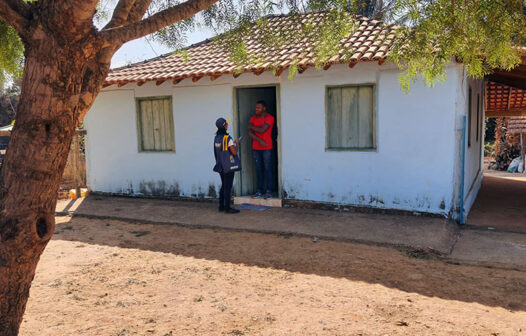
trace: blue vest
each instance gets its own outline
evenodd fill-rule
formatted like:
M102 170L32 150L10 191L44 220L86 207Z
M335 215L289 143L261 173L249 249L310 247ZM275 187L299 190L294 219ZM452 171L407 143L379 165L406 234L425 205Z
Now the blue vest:
M227 134L222 135L216 135L214 141L214 154L216 161L216 163L213 169L215 172L222 173L228 173L242 170L241 169L241 163L238 156L233 156L228 148L228 143L233 139Z

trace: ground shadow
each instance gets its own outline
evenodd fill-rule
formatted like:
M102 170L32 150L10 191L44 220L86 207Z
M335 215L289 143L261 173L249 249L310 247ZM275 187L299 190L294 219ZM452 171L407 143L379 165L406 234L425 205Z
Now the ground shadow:
M291 235L275 235L192 228L169 225L148 224L137 222L132 223L116 220L106 220L82 217L73 217L69 222L59 223L53 239L162 252L191 257L303 273L377 284L407 292L445 299L479 303L488 306L498 306L514 311L526 311L526 273L518 270L508 270L450 264L439 260L426 259L425 255L405 253L394 249L353 243L320 240L316 242L309 238L295 237Z

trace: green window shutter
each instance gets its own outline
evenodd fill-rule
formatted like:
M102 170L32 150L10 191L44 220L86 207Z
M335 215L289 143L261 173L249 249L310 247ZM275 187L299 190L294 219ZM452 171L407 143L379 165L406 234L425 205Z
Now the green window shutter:
M138 137L140 151L175 151L173 113L172 108L171 97L162 97L158 98L139 98L137 105Z
M355 85L349 86L327 87L327 93L326 116L327 124L327 149L375 149L374 100L374 86L370 85Z

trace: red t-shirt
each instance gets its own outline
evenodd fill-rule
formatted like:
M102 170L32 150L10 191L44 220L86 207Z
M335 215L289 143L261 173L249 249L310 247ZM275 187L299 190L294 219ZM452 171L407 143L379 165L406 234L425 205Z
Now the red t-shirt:
M264 123L268 123L269 127L266 131L262 133L254 132L255 135L265 141L266 146L262 146L259 141L253 140L252 145L253 150L266 150L273 149L272 135L272 131L274 123L274 118L270 113L266 113L264 117L260 117L256 115L252 116L250 120L250 124L256 127L262 127Z

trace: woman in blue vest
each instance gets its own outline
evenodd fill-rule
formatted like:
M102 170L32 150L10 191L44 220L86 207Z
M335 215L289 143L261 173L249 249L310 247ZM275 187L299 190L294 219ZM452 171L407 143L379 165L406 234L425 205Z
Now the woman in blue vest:
M222 118L216 120L217 131L214 141L214 154L216 161L216 163L213 170L219 173L222 181L219 198L219 211L231 214L239 213L239 210L230 207L231 194L235 171L241 170L241 165L237 154L238 152L239 140L233 140L231 136L227 133L229 120Z

